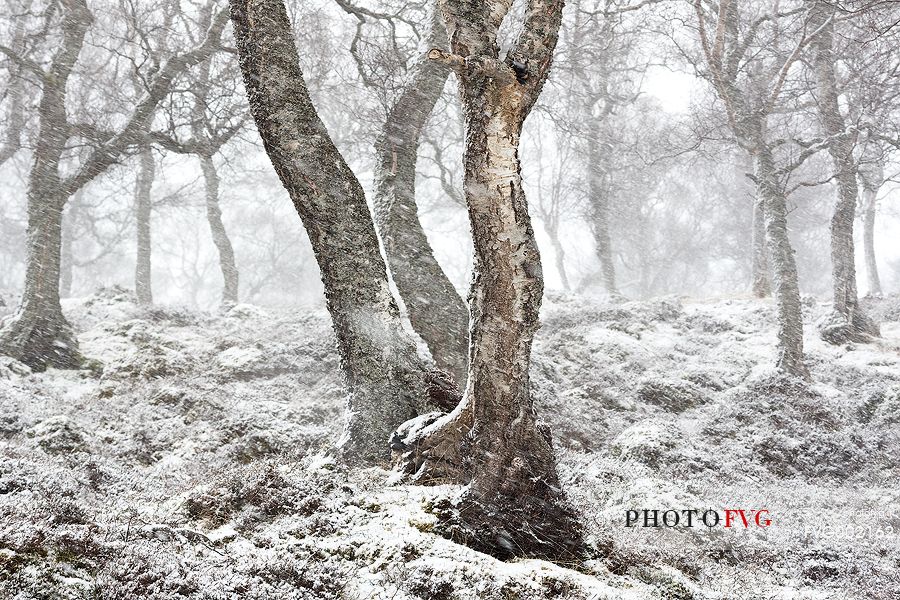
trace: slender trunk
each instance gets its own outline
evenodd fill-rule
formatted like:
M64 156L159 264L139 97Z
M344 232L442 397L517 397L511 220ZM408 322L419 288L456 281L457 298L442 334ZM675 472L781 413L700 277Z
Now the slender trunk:
M362 187L332 142L308 95L284 2L278 0L231 0L231 14L243 77L253 116L268 155L290 196L310 238L323 280L327 307L331 315L341 357L341 366L349 391L346 424L337 448L347 460L376 462L389 457L388 440L397 426L436 405L451 405L454 391L418 358L415 345L403 329L400 314L391 292L375 229Z
M869 295L880 297L883 293L877 266L874 239L874 228L877 210L877 194L884 182L884 154L878 143L867 138L863 144L862 157L857 172L860 186L862 190L863 220L863 244Z
M222 220L222 215L219 203L219 177L212 158L208 156L200 156L202 172L204 177L207 217L213 240L218 252L220 267L223 275L224 283L222 298L222 306L226 308L233 306L238 303L238 291L239 277L232 245Z
M567 292L571 290L571 288L565 267L565 251L559 236L558 225L549 226L545 224L545 230L550 240L554 250L555 266L560 278L563 289Z
M61 309L59 292L62 219L62 212L67 198L62 189L59 166L68 135L66 112L66 85L84 42L84 37L92 19L84 0L67 2L62 26L63 35L59 48L51 61L49 73L43 84L38 110L38 131L28 185L28 218L25 286L20 304L15 314L5 322L0 334L0 353L9 355L36 370L43 370L49 367L76 368L82 361L74 334Z
M135 189L135 201L137 241L137 252L135 272L135 290L138 303L142 305L149 305L153 303L152 291L151 244L152 187L155 177L155 162L150 149L145 149L140 154L140 162Z
M404 467L422 482L446 480L468 484L456 502L457 514L449 520L448 534L469 545L498 556L527 555L570 559L579 552L582 532L561 491L549 430L539 425L530 390L529 365L543 291L541 262L522 185L518 148L522 127L547 74L560 23L562 3L531 0L526 10L526 24L516 46L508 52L505 62L497 60L496 32L510 4L504 1L446 0L442 2L453 55L435 51L429 55L456 65L466 124L466 143L464 156L465 192L475 251L474 272L470 301L469 375L463 398L454 411L423 428L412 427L402 442ZM533 67L529 68L522 53L528 51Z
M765 208L763 198L758 195L755 186L750 183L748 176L754 169L753 157L748 152L740 151L740 155L736 161L736 174L741 185L741 189L745 189L747 194L752 200L751 239L751 290L754 297L763 298L771 296L771 275L766 242Z
M823 338L832 343L842 343L852 340L864 341L871 335L879 336L878 326L863 313L859 305L856 280L853 230L858 193L855 161L853 155L855 136L847 132L839 104L839 93L835 72L833 7L822 2L815 2L811 11L811 26L821 30L813 41L813 64L816 83L818 113L825 133L829 138L828 150L835 173L837 200L831 222L831 249L834 317L826 320L820 326Z
M765 203L763 198L758 197L753 200L752 231L752 261L751 274L753 295L758 298L764 298L771 295L771 279L768 261L768 252L766 246L766 228Z
M421 131L441 94L449 74L449 69L440 63L429 60L423 55L411 69L410 80L391 109L375 146L377 158L373 201L376 221L393 279L404 302L411 325L426 343L438 367L448 372L461 384L466 380L469 314L466 305L438 263L418 218L415 197L416 164ZM432 15L430 35L426 38L429 47L446 47L446 31L437 10Z
M599 137L600 133L599 126L596 119L591 118L589 123L588 136L588 191L591 214L590 225L595 242L597 255L600 261L602 282L605 290L610 297L615 298L622 296L617 288L611 240L609 229L610 209L608 194L603 182L602 159Z
M863 241L864 253L869 295L879 297L883 294L878 271L876 257L874 241L874 229L876 214L876 207L877 189L864 188L863 193L864 219L863 217Z
M766 233L773 265L774 292L778 314L778 354L777 367L793 375L808 378L809 374L804 362L802 313L796 264L788 233L786 198L777 176L771 151L760 136L755 157L756 167L757 193L764 203Z
M75 259L73 251L74 231L77 226L79 214L79 203L82 192L78 191L72 198L68 204L68 209L64 210L61 249L60 297L65 298L70 297L72 292L73 275Z

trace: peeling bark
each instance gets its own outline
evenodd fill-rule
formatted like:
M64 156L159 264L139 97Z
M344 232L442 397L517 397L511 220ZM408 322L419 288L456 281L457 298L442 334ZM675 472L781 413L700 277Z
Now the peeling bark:
M463 399L453 412L422 428L420 422L406 426L394 447L403 451L403 466L419 482L449 481L468 484L444 520L445 531L456 540L501 557L528 555L559 559L577 557L582 541L580 527L560 488L549 431L538 423L530 391L529 368L532 341L537 328L543 289L541 262L522 185L518 149L522 127L547 75L560 24L562 1L531 0L527 7L524 31L504 60L498 59L497 30L511 3L507 1L445 0L441 2L453 54L435 51L432 56L456 67L466 124L465 191L475 249L475 265L470 303L469 375Z
M341 358L341 367L349 392L346 424L336 449L348 461L373 463L389 458L389 436L401 423L431 409L452 406L456 390L440 372L429 368L418 356L413 341L403 330L400 314L388 284L386 267L380 252L377 235L362 188L333 143L310 98L300 67L289 19L282 0L231 0L231 14L243 77L252 113L269 158L288 192L310 238L325 289L326 306L331 316Z
M438 263L418 218L415 197L416 163L421 132L444 88L450 71L446 66L423 55L412 68L409 81L388 113L381 133L375 145L377 158L373 201L376 221L394 282L404 302L411 326L427 345L438 367L448 372L461 384L466 380L469 312L465 303ZM426 39L429 47L446 46L446 30L436 9L431 17L431 30Z
M151 266L152 262L151 229L152 199L151 193L155 175L155 162L150 149L145 149L139 155L140 163L135 188L136 244L135 291L138 303L142 305L149 305L153 303L152 290L152 275Z

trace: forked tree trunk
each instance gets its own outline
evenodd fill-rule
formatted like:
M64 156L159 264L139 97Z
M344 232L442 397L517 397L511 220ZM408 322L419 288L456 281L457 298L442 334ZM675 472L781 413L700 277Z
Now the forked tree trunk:
M402 91L387 116L383 129L375 145L377 159L373 200L376 221L393 279L402 298L412 327L427 345L438 367L450 373L461 386L466 381L469 314L466 305L438 263L418 218L415 196L416 165L420 134L445 86L449 73L447 66L423 57L411 69L409 82ZM446 30L436 8L431 19L431 30L427 40L433 48L446 46Z
M532 0L527 7L525 29L504 62L498 59L497 30L511 3L474 0L447 0L442 3L453 54L433 50L429 56L455 66L466 120L465 189L475 251L474 275L470 303L471 320L469 374L463 399L453 412L418 430L416 422L398 447L407 451L402 460L418 482L449 481L468 484L456 502L456 513L446 523L450 535L471 546L499 556L528 555L570 559L580 551L581 530L560 489L549 431L538 424L530 389L529 370L532 341L537 328L543 288L541 264L522 185L518 149L522 127L547 74L560 23L562 2Z
M777 176L771 151L760 136L755 154L757 193L764 203L766 234L773 265L774 292L778 315L778 352L777 367L795 376L809 378L809 373L804 362L802 310L796 264L788 233L786 198L782 185Z
M835 173L837 200L831 222L831 249L834 314L819 324L823 339L831 343L838 344L850 341L867 341L870 336L880 336L878 325L864 314L859 304L856 281L853 230L858 193L855 160L853 154L855 136L847 132L839 104L839 97L835 72L833 6L818 1L813 4L810 26L820 31L813 41L813 64L816 83L818 111L824 132L830 140L828 150Z
M220 266L224 282L221 306L228 309L238 303L239 275L235 260L233 248L222 219L222 214L219 202L219 176L211 156L200 156L201 167L205 184L206 214L212 237L218 253Z
M362 188L330 138L311 101L302 75L290 23L282 0L231 0L231 14L243 77L253 117L271 161L303 221L321 271L327 305L337 339L342 371L349 389L346 425L337 449L346 460L376 463L389 457L389 437L398 425L424 411L455 404L455 390L438 372L427 367L417 355L415 345L403 329L400 314L389 287L386 267L380 252L377 236Z
M146 149L139 154L140 162L135 187L136 245L135 290L138 303L142 305L149 305L153 303L152 290L152 248L151 243L152 187L155 177L155 162L150 149Z
M43 370L48 367L75 368L82 362L75 337L61 310L59 289L60 275L62 212L67 198L62 189L59 166L68 136L65 104L67 83L84 42L84 37L92 19L84 0L75 0L67 3L62 27L63 35L59 48L52 58L48 77L43 81L41 98L38 108L39 127L28 184L28 219L25 287L17 312L0 328L0 353L12 356L36 370Z
M588 175L588 191L591 214L590 224L601 269L601 278L604 289L611 298L620 298L621 294L617 289L611 239L609 228L610 214L609 198L603 183L603 176L601 164L602 160L599 137L600 133L596 118L590 118L588 129L588 163L587 167Z

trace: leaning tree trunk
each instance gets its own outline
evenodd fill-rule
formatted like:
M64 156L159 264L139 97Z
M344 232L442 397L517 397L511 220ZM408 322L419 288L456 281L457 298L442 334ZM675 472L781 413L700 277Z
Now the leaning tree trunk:
M616 284L616 277L609 226L610 220L610 206L608 194L603 181L602 162L603 158L600 147L600 129L596 119L590 118L588 128L588 151L587 155L588 195L591 214L590 227L595 242L596 252L601 266L601 280L605 291L613 300L621 297Z
M388 458L390 433L401 423L435 406L446 407L455 403L455 389L436 371L428 368L417 355L415 345L403 328L399 310L392 296L375 229L362 188L330 138L311 101L300 67L289 19L282 0L231 0L231 13L242 73L252 113L266 150L307 231L322 275L327 307L331 316L341 358L341 367L349 389L347 419L337 450L350 461L376 462Z
M68 135L65 104L67 83L82 46L92 18L83 0L68 3L62 26L63 35L59 48L52 58L49 73L42 83L42 93L38 108L38 131L29 178L27 198L28 211L26 274L23 296L16 312L0 330L0 353L12 356L36 370L43 370L48 367L75 368L82 362L75 337L62 312L59 293L62 220L62 213L67 198L62 189L59 166Z
M835 59L833 47L834 27L833 22L834 8L822 2L816 1L811 11L811 26L820 31L813 41L813 62L816 85L818 111L824 132L830 140L828 150L834 168L837 191L837 200L831 223L831 248L833 295L833 314L820 323L821 336L828 342L838 344L850 341L867 341L869 337L880 335L878 325L864 314L859 305L856 280L853 230L858 193L855 161L853 155L855 136L847 132L841 112L834 63Z
M470 300L471 317L468 382L462 401L451 413L426 426L420 423L407 424L404 438L395 447L405 450L405 467L419 482L448 481L468 484L456 504L457 511L447 524L450 535L476 548L499 556L528 555L570 559L580 550L581 530L561 492L549 431L538 424L530 389L529 370L532 341L537 328L543 288L541 264L522 185L518 149L522 126L546 77L560 22L562 3L532 0L527 8L525 29L504 62L499 60L495 34L509 6L505 2L442 1L453 54L434 49L428 56L455 66L466 120L465 191L475 251L474 275Z
M426 343L438 367L448 372L462 385L466 378L469 315L466 305L438 263L418 218L415 197L416 165L420 134L443 90L449 74L449 68L424 56L411 69L409 81L388 114L382 131L375 144L377 158L373 201L376 221L393 279L404 302L411 325ZM432 46L446 46L446 31L438 12L434 9L428 43Z
M224 309L237 305L238 299L239 273L236 265L233 247L222 219L221 209L219 203L219 176L211 156L200 156L202 172L204 177L207 217L213 240L218 252L220 266L223 276L224 284L221 304Z
M150 149L145 149L140 154L140 161L135 190L135 208L137 240L137 251L135 273L135 291L138 303L142 305L149 305L153 303L152 290L152 275L151 266L152 260L151 231L152 197L151 193L155 175L155 162Z
M777 176L771 151L761 140L755 153L757 193L764 205L766 233L773 265L774 292L778 314L778 354L777 367L793 375L808 378L809 374L804 362L802 310L794 252L788 235L786 197L782 186Z

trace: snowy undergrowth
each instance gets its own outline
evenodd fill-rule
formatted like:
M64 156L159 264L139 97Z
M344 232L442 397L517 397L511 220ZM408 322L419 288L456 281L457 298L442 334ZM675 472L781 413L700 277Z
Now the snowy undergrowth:
M574 297L547 302L535 350L533 377L541 415L552 424L561 458L561 473L571 499L581 512L596 553L586 564L562 566L531 560L503 563L434 535L434 506L455 490L384 484L391 474L377 468L351 473L319 457L340 428L343 398L327 315L276 313L241 304L222 316L179 309L136 307L124 290L112 289L65 305L86 355L95 361L89 371L34 374L12 360L0 360L0 598L707 598L896 598L900 592L900 492L896 485L900 471L900 323L884 322L882 341L833 347L817 339L812 325L829 307L806 302L807 348L814 384L780 379L772 370L774 309L771 303L739 299L700 303L665 299L612 306ZM773 525L752 530L626 528L625 510L730 508L769 509Z

